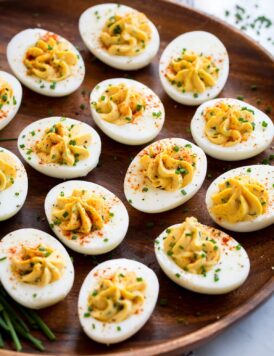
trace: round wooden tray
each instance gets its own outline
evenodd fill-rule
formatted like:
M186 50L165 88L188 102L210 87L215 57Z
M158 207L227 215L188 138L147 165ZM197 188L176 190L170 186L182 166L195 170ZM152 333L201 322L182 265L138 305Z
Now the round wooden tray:
M245 284L234 292L221 296L210 296L195 294L176 285L162 273L155 259L153 248L153 241L162 230L170 225L180 222L187 216L194 215L205 224L214 225L206 211L204 200L207 187L213 179L225 171L242 165L260 163L271 154L269 150L251 160L229 163L209 158L208 171L209 175L200 190L189 202L171 211L155 215L144 214L133 209L127 202L123 194L123 179L131 158L142 148L125 146L112 141L96 128L101 135L103 147L99 166L84 179L103 185L119 196L126 204L130 217L130 226L127 236L122 244L111 253L96 258L69 252L73 257L76 274L75 284L72 291L64 301L55 306L41 311L41 315L57 335L57 341L53 343L45 341L47 354L69 355L120 354L175 354L188 350L207 341L253 309L269 296L274 291L273 274L273 227L254 233L232 235L246 248L251 260L251 273ZM264 110L273 101L274 83L273 59L264 50L238 31L201 13L163 0L129 1L125 0L123 3L142 11L157 25L161 38L161 48L158 56L151 65L139 71L127 73L112 69L93 57L81 41L78 29L78 20L80 15L86 8L102 1L46 0L43 4L30 0L0 1L0 49L1 69L10 71L6 59L6 46L11 37L23 29L40 26L60 34L79 47L86 64L86 74L84 83L78 91L66 98L49 98L38 95L24 87L23 102L17 117L0 133L1 138L17 137L20 131L31 122L52 115L63 115L81 120L94 126L90 113L88 100L90 91L98 82L108 78L124 76L139 80L153 89L163 101L166 111L166 121L163 129L158 138L173 137L183 137L192 141L189 124L196 107L179 106L162 91L158 76L158 63L161 52L172 39L184 32L196 30L203 30L211 32L218 36L227 48L231 62L229 79L220 97L235 97L242 95L246 101L256 106L257 97L261 99L260 109ZM159 300L166 298L167 306L161 306L159 302L150 320L141 331L127 341L111 347L97 344L86 337L79 324L77 314L77 301L79 289L85 276L98 262L117 257L125 257L141 261L156 271L160 282L160 293ZM43 204L47 192L61 181L41 175L26 164L29 181L29 193L23 209L13 218L0 224L0 238L13 230L25 227L33 227L52 233L45 219ZM1 145L19 155L15 142L2 142ZM34 349L24 343L24 352L35 353ZM1 355L13 355L14 351L1 351ZM250 86L256 84L258 91L251 91ZM80 104L85 104L85 109L80 108Z

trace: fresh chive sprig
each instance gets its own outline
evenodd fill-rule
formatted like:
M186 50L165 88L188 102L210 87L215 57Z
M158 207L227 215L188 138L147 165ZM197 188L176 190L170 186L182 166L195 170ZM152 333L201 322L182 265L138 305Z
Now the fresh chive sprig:
M0 348L3 348L5 346L4 339L9 335L13 342L16 351L22 351L22 344L20 338L22 338L30 342L34 347L40 351L44 351L45 349L42 341L32 335L31 332L32 329L40 330L50 341L54 341L56 337L52 331L44 321L40 317L34 310L25 307L20 305L16 302L9 296L0 284Z

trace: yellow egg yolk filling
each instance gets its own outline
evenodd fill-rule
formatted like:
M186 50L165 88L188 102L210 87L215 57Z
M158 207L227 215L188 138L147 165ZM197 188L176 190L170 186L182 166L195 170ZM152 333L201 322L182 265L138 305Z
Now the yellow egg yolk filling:
M164 250L176 264L184 270L191 273L198 274L204 274L217 264L220 258L219 248L217 242L210 234L209 230L206 230L204 226L199 223L197 219L193 217L188 217L179 227L167 229L167 236L164 241Z
M113 124L120 125L118 126L136 122L137 118L140 117L145 109L146 103L145 97L140 93L129 87L124 84L113 86L109 86L107 90L103 94L98 101L93 104L96 110L100 115L102 119Z
M11 85L0 78L0 111L4 105L6 105L10 104L11 100L13 100L13 104L16 104L16 101L14 97L13 99L13 91ZM0 119L1 117L1 111L0 113Z
M88 146L90 145L91 139L91 135L89 134L81 133L79 125L72 125L68 127L64 125L60 122L58 122L50 128L46 129L44 134L40 141L35 143L34 150L41 160L42 162L47 164L51 163L62 164L70 166L74 166L81 160L86 160L89 156Z
M41 79L51 82L56 82L61 81L71 76L72 72L72 67L76 65L78 59L76 54L70 50L68 48L67 44L58 40L58 36L54 34L46 34L37 41L34 46L30 47L26 52L24 57L23 62L27 69L27 73Z
M168 191L175 191L188 185L192 181L194 174L196 162L196 156L189 147L171 146L163 149L161 148L155 147L155 149L151 147L148 152L145 153L141 156L140 161L142 168L142 173L145 179L145 184L150 186Z
M141 277L137 277L134 272L123 273L118 271L112 278L103 278L95 289L90 295L88 301L88 311L90 312L91 316L100 321L109 323L116 322L120 322L130 317L131 315L138 314L144 302L144 295L146 288L146 283Z
M205 129L205 133L207 137L212 143L228 147L242 142L247 141L255 127L254 120L254 112L246 107L238 108L222 102L214 106L206 109L203 114L204 118L206 122Z
M103 46L108 52L109 54L117 56L129 56L133 57L141 53L146 47L151 38L151 29L148 20L144 14L137 12L133 12L123 16L117 15L111 16L107 21L101 32L100 37L101 42Z
M71 233L73 238L77 238L77 234L86 235L93 231L102 229L105 223L107 223L112 215L103 197L86 190L79 190L75 189L70 196L66 197L63 194L59 196L52 212L54 224L59 226L64 233Z
M65 265L63 258L58 252L51 248L41 244L35 247L22 246L20 253L12 257L11 262L11 266L12 270L16 275L21 282L29 284L36 285L43 287L56 281L60 279L63 273Z
M224 220L230 223L236 223L253 219L266 212L268 204L268 192L264 185L248 176L237 176L232 178L229 178L219 184L219 192L212 196L212 202L213 204L211 208L212 213L220 220Z
M193 92L195 96L199 93L203 93L207 88L212 87L216 85L216 80L218 76L218 69L212 60L211 56L206 56L190 51L184 49L180 57L173 58L169 64L166 70L166 77L179 91L183 92Z
M10 159L6 153L4 152L0 152L0 192L5 190L11 186L13 184L16 177L16 168L11 164Z

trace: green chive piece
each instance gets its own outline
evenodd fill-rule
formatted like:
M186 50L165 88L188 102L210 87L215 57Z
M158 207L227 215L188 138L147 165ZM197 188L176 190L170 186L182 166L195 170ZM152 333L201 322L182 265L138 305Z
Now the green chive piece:
M13 325L10 319L9 315L6 310L3 310L3 316L6 323L9 329L11 337L12 337L13 341L16 351L20 351L22 350L22 346L20 341L15 330Z
M17 138L0 138L0 142L13 141L17 141Z
M29 309L28 310L28 311L31 316L35 321L39 328L50 341L52 341L56 339L56 337L49 327L47 325L33 310Z
M0 335L0 348L3 348L4 347L4 343L3 338L1 332Z

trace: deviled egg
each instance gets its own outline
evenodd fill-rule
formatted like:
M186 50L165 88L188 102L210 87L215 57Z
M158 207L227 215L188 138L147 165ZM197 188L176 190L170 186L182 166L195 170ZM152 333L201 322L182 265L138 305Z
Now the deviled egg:
M2 130L15 116L21 104L22 94L22 88L20 82L12 75L4 71L0 71L0 130Z
M68 95L77 90L80 86L84 78L85 72L85 67L84 62L79 52L74 45L59 35L40 28L22 30L12 38L7 47L7 59L12 70L18 79L28 88L40 94L48 96L57 97Z
M15 154L8 150L0 147L0 221L6 220L10 218L16 214L22 207L26 199L27 194L28 190L28 179L27 174L24 167L22 163Z
M232 161L246 159L254 156L262 152L271 144L274 134L274 127L270 118L264 113L253 106L236 99L227 98L221 99L214 99L203 104L198 108L191 121L191 132L195 142L209 155L215 158L223 160Z
M155 241L155 251L156 257L162 269L167 276L176 283L181 286L195 292L207 294L220 294L227 293L237 288L244 283L249 274L250 266L249 258L244 248L235 240L224 232L198 222L196 218L192 217L188 217L183 223L171 226L164 231L160 235Z
M212 182L207 191L206 196L206 203L208 211L212 219L219 225L229 230L241 232L247 232L259 230L271 225L274 223L274 167L267 165L252 165L233 169L221 175Z
M64 179L68 179L85 176L97 166L101 152L101 141L99 136L95 130L87 124L74 119L63 117L50 117L33 122L20 133L18 140L18 148L25 161L38 171L48 176Z
M103 62L114 68L125 70L134 70L139 69L149 64L156 55L159 49L160 41L158 30L155 26L145 15L130 7L123 5L111 3L92 6L82 13L79 22L79 29L83 41L92 53Z
M131 163L127 171L124 181L124 192L128 201L134 208L147 213L157 213L170 210L184 203L194 196L202 185L205 178L207 167L207 160L205 154L200 148L188 141L180 138L167 138L153 143L138 153Z
M127 210L121 200L111 192L105 188L94 183L83 181L69 181L59 184L50 190L45 200L45 210L47 219L53 231L62 242L71 249L83 254L92 255L102 254L111 251L121 243L127 232L129 221Z
M158 296L159 286L157 277L153 271L142 263L133 260L125 259L114 259L102 263L97 266L89 273L84 281L80 291L78 303L78 313L81 324L85 333L93 340L105 344L112 344L120 342L130 337L142 328L150 317L155 307Z
M104 80L96 86L91 93L90 98L91 112L94 120L104 133L116 141L130 145L137 145L146 143L154 139L160 132L164 123L165 117L165 111L160 99L153 91L143 84L134 80L122 78Z
M56 239L50 235L40 230L28 228L24 228L10 233L3 238L0 243L0 276L2 285L10 296L17 302L29 308L36 309L40 309L54 304L64 299L71 290L74 280L74 268L71 259L63 245Z
M221 91L226 83L229 71L229 58L225 47L221 41L214 35L208 32L202 31L193 31L181 35L174 39L165 49L160 59L159 72L161 82L164 89L171 98L179 103L187 105L198 105L217 96Z

